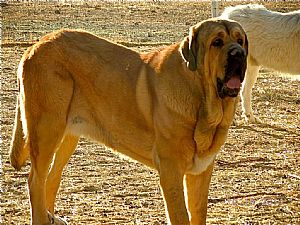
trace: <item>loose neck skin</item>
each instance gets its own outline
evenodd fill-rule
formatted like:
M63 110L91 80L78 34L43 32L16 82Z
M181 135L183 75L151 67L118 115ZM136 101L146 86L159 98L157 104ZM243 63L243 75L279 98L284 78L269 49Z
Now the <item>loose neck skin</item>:
M224 143L227 136L228 130L232 122L235 110L236 97L234 98L230 97L226 97L222 99L218 96L216 86L216 81L211 79L216 79L216 76L212 76L212 74L216 74L215 71L211 71L208 69L206 70L196 72L200 79L199 86L201 94L200 98L201 98L199 110L198 115L198 119L194 135L194 138L197 144L197 153L199 157L206 156L212 154L216 154Z

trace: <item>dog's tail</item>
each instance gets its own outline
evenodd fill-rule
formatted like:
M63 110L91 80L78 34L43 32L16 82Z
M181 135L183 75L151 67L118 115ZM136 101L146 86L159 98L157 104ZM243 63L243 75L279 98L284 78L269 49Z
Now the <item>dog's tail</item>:
M14 126L12 140L10 148L10 162L13 167L19 171L24 164L29 156L29 150L28 145L27 145L25 140L23 128L21 119L20 104L19 100L20 102L19 96L17 97L16 112Z

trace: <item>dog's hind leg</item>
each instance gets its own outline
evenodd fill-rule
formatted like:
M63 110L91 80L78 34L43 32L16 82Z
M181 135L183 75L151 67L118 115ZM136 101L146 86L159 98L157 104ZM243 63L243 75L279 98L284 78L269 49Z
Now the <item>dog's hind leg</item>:
M255 65L251 65L251 63L248 63L248 64L245 76L245 80L244 80L241 94L242 106L243 116L246 122L252 122L250 123L260 122L260 120L254 116L252 108L251 100L252 96L252 90L255 83L256 82L260 67Z
M59 122L57 115L50 113L43 113L39 118L35 118L34 124L31 125L29 136L30 138L31 165L31 169L28 182L30 198L32 223L33 225L38 224L65 224L57 221L47 210L46 203L46 182L49 170L49 168L56 150L60 143L63 137L64 133L65 124L63 122Z
M56 196L60 183L63 169L68 162L75 149L77 145L78 141L79 138L74 136L68 135L69 136L65 136L60 146L55 155L54 161L53 163L47 179L46 187L46 191L47 209L48 209L50 213L54 214L54 205Z
M24 115L24 120L26 120L27 138L26 140L30 149L31 168L28 182L31 208L31 225L42 225L53 224L60 225L66 223L54 217L47 209L46 185L50 167L54 156L64 137L67 124L67 117L73 94L73 81L70 75L62 65L53 60L49 60L45 63L44 55L48 55L52 52L38 49L32 57L24 60L23 67L23 71L19 74L20 78L22 111Z

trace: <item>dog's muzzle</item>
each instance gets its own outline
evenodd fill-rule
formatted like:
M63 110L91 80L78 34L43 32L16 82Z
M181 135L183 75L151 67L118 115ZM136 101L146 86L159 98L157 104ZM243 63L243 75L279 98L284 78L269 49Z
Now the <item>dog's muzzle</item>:
M223 80L222 81L219 77L217 80L217 84L218 94L220 98L225 98L226 96L231 97L236 97L238 94L241 87L241 83L243 82L245 74L246 68L246 52L242 47L238 45L234 45L229 49L227 59L227 63L225 69L225 76Z

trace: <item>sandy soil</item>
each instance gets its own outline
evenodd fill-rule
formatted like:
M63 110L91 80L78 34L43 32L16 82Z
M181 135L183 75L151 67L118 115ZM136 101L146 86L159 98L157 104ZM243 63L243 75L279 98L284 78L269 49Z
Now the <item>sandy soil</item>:
M2 18L1 80L0 111L1 130L0 177L0 225L29 224L29 204L27 186L29 163L18 173L9 165L8 152L13 122L17 90L16 71L18 63L29 42L33 42L46 33L64 27L85 29L102 36L142 51L179 41L187 34L189 26L210 16L210 7L208 3L183 2L95 3L84 4L30 3L11 2L1 8ZM264 122L258 125L240 125L231 127L228 139L217 160L211 184L208 209L208 224L300 224L300 113L300 82L281 77L276 73L263 69L258 80L253 97L255 112ZM57 214L66 218L70 224L166 224L163 202L158 184L157 173L140 164L123 158L102 146L82 139L64 173L60 191L57 198ZM288 11L299 8L300 2L295 1L286 3L281 2L265 3L268 8L280 11ZM236 119L240 120L240 110L238 110Z

